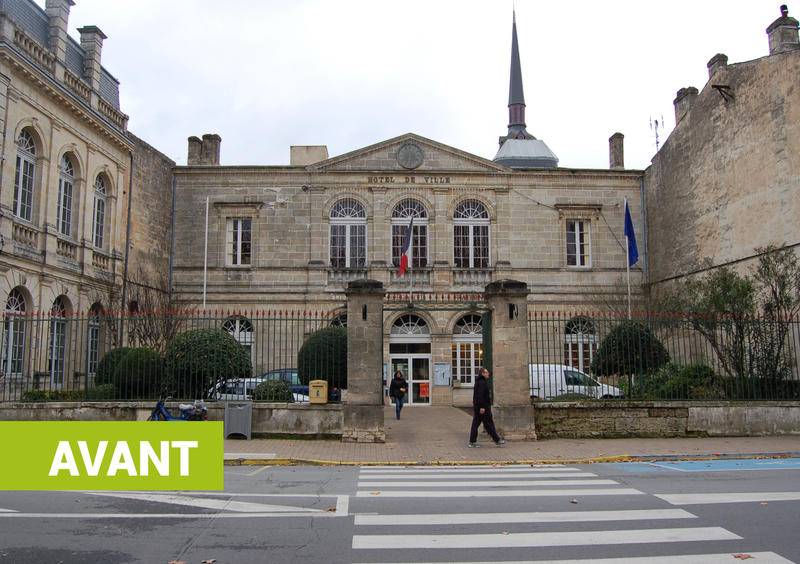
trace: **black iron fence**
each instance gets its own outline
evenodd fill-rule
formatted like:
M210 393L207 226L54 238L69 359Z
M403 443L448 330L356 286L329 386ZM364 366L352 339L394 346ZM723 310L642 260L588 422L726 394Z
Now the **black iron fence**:
M170 396L185 400L201 398L212 400L245 399L294 402L309 401L309 385L319 395L320 390L327 390L327 401L340 401L346 383L346 331L339 319L327 314L304 311L269 310L248 312L91 313L72 315L6 313L3 317L0 384L0 401L147 400Z
M585 398L683 400L800 400L800 381L798 371L800 356L800 320L750 316L706 316L671 313L636 313L632 315L611 313L535 313L529 314L529 369L531 397L543 400L569 400Z

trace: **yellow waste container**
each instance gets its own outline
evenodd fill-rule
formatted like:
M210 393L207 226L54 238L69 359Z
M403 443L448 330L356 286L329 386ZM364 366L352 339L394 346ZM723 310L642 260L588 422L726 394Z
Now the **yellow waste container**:
M327 403L328 399L328 382L324 380L313 380L309 382L309 403Z

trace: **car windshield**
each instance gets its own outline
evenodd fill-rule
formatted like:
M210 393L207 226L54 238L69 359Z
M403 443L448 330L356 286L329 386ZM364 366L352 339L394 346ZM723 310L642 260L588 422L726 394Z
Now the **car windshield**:
M580 372L572 370L565 370L565 379L567 385L582 386L593 386L595 387L599 385L594 379Z

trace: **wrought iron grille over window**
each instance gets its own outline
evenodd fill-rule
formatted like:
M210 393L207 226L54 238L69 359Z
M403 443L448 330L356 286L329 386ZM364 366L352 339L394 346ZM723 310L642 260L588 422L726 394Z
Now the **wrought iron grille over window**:
M487 268L489 264L489 214L485 206L476 199L467 199L458 204L454 211L454 264L456 268Z
M571 319L566 323L564 333L564 364L577 368L582 371L588 370L598 345L598 340L593 323L588 319L584 317L576 317Z
M20 290L16 288L10 292L6 305L6 316L4 325L2 354L3 366L3 375L18 375L23 373L25 342L25 325L26 303L24 296Z
M330 265L335 268L353 268L366 266L366 213L362 204L353 198L345 198L335 203L330 214Z
M430 330L425 320L416 315L408 314L400 317L394 322L390 331L392 335L404 335L408 336L415 335L430 335Z
M405 241L407 229L413 217L413 224L411 245L409 249L409 263L412 268L422 268L427 266L428 248L428 214L426 209L419 201L412 199L405 199L396 205L392 214L392 260L395 267L399 266L402 248Z

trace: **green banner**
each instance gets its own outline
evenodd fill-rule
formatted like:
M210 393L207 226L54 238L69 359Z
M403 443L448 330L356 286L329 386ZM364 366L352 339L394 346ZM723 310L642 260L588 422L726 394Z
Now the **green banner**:
M223 422L101 422L79 421L0 421L0 451L3 461L0 465L0 490L223 490Z

